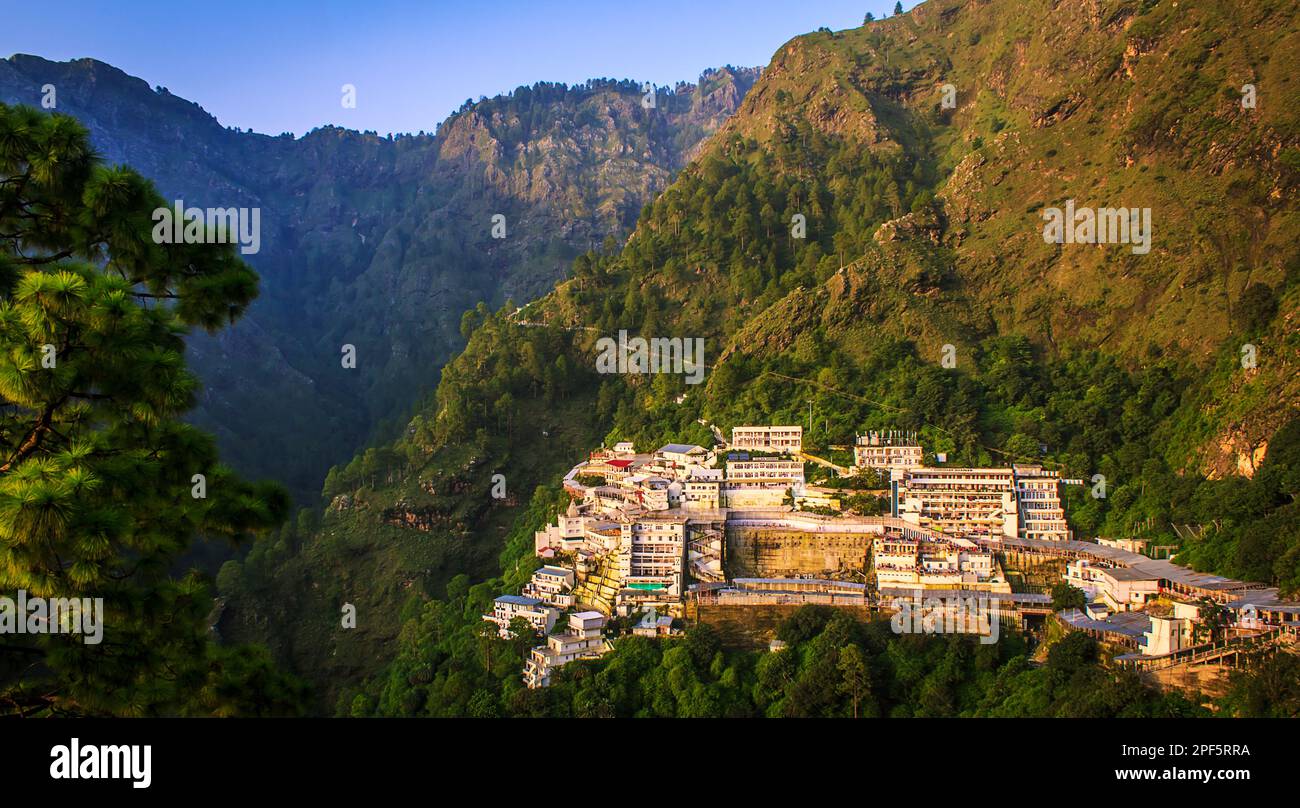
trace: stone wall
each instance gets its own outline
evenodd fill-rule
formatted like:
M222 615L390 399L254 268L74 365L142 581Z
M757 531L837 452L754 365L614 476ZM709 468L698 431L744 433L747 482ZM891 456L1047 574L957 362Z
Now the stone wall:
M871 542L871 534L828 534L776 528L728 527L726 531L726 550L725 565L729 578L746 577L783 577L808 576L862 580L868 570Z

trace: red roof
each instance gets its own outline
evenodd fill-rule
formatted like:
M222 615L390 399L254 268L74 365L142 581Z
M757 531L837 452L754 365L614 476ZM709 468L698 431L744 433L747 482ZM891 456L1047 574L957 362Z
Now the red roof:
M629 467L633 461L624 459L617 460L609 460L606 464L612 467L623 469Z

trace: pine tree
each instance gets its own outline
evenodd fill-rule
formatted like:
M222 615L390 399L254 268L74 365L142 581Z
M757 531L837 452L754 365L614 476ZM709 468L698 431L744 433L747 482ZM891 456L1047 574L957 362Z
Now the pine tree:
M870 678L864 655L857 645L846 645L840 649L838 659L838 669L841 677L838 687L839 692L850 699L852 707L851 717L856 718L860 715L859 706L862 701L870 697Z
M257 293L257 277L228 244L157 245L152 238L152 212L166 204L149 183L129 168L103 166L89 145L87 132L70 117L0 104L0 451L0 595L48 598L103 598L103 635L96 645L77 633L0 635L0 714L223 714L293 710L302 702L301 686L276 674L264 652L216 647L207 637L206 620L213 604L206 583L193 573L176 578L172 565L197 536L238 540L278 524L287 515L287 497L277 485L245 483L219 463L213 439L180 420L194 402L199 382L184 366L184 334L196 325L213 332L240 315ZM262 681L267 689L250 693L249 681Z

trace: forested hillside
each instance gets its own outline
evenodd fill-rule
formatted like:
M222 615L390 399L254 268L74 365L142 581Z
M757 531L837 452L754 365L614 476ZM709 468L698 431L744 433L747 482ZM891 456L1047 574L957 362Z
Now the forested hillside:
M894 634L887 620L864 622L841 610L806 605L781 623L776 635L787 646L772 653L729 648L708 624L690 628L684 638L660 642L635 636L621 638L612 653L598 663L579 661L565 667L550 688L526 689L517 680L523 642L472 636L485 602L475 590L452 589L447 600L429 603L420 617L409 622L400 639L397 661L376 695L359 694L339 706L341 714L500 717L817 717L834 718L929 717L1192 717L1212 714L1180 693L1161 693L1130 671L1117 675L1102 668L1099 644L1084 634L1073 634L1052 645L1042 664L1030 664L1025 638L1014 634L984 646L967 637ZM1300 707L1295 696L1274 708L1273 694L1255 677L1240 676L1221 702L1234 715L1286 716ZM1298 673L1294 655L1282 655L1269 665L1269 674L1284 681Z
M165 202L151 184L128 167L102 165L75 119L0 103L0 457L0 627L0 716L296 715L308 705L307 684L278 670L264 648L217 643L208 631L213 602L208 582L196 573L175 576L171 570L199 539L237 546L255 534L278 526L291 511L287 494L274 483L247 483L222 464L212 437L182 420L195 401L197 378L186 368L184 335L197 328L214 334L241 316L258 292L258 277L228 244L160 244L151 239L150 213Z
M516 495L546 484L599 440L634 439L644 449L670 440L707 442L701 418L725 429L737 423L805 423L812 446L850 442L855 429L912 428L956 465L1034 460L1075 478L1105 477L1106 499L1073 487L1067 513L1079 536L1150 537L1183 547L1178 559L1202 568L1300 590L1300 433L1296 393L1300 136L1292 95L1298 36L1294 3L1182 4L1136 0L1078 3L932 0L904 14L850 31L802 35L781 48L737 112L670 188L645 207L626 246L583 254L554 292L519 312L482 310L466 317L469 345L446 367L435 400L412 421L405 437L333 471L323 526L270 540L242 567L227 570L234 637L261 638L275 604L346 578L354 593L395 583L351 577L359 562L406 547L439 554L441 574L416 575L413 562L398 568L413 585L387 594L368 647L390 658L403 604L402 665L360 686L382 667L335 632L298 644L298 659L343 711L446 714L467 711L475 683L494 680L490 652L464 618L486 595L516 587L531 564L529 533L560 506L553 488L543 488L503 542L506 508L489 500L489 475L502 472ZM697 388L678 376L596 376L594 342L621 329L645 336L704 338L709 375ZM1126 244L1061 244L1044 241L1042 211L1074 199L1079 205L1151 208L1151 251L1137 254ZM384 528L387 515L435 511L451 477L483 513ZM473 711L525 712L510 699L520 685L504 679ZM952 710L1045 715L1051 702L1019 711L971 696ZM471 588L501 550L499 579ZM1257 87L1259 106L1242 108L1242 85ZM778 712L769 694L742 709ZM942 105L944 84L955 87L955 108ZM1101 712L1121 714L1123 699Z
M262 293L242 321L212 337L197 335L187 347L204 386L191 420L216 434L224 455L241 473L282 480L301 503L312 504L328 466L346 459L368 439L390 438L437 383L440 366L464 344L458 327L462 313L481 301L530 300L550 289L578 253L627 234L642 206L667 185L703 140L736 109L758 71L728 67L706 72L698 83L658 89L653 110L642 107L643 89L634 82L599 79L580 85L541 83L464 106L440 124L429 121L430 134L385 137L329 126L300 137L270 136L224 127L199 106L90 58L61 63L20 55L0 61L0 101L40 105L47 84L56 88L56 110L74 116L90 130L92 144L108 162L129 164L155 183L167 199L201 207L259 207L262 232L260 251L244 257L263 277ZM343 345L355 346L356 368L342 367ZM504 216L504 238L493 238L493 216Z

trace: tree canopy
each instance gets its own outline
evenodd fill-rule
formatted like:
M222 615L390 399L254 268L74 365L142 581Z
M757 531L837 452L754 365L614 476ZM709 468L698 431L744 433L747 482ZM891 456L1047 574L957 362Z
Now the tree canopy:
M69 633L4 636L0 669L0 713L220 714L291 711L301 698L300 685L275 673L264 651L216 647L208 640L206 623L212 604L206 585L196 574L176 575L175 565L197 535L237 540L279 523L287 512L287 497L277 485L245 483L220 463L212 438L181 420L195 400L199 381L186 369L184 335L195 326L215 331L238 317L257 293L258 278L228 244L156 244L151 237L153 210L167 205L147 180L129 168L101 164L82 125L66 116L0 105L0 593L38 598L103 598L103 637L96 645Z

